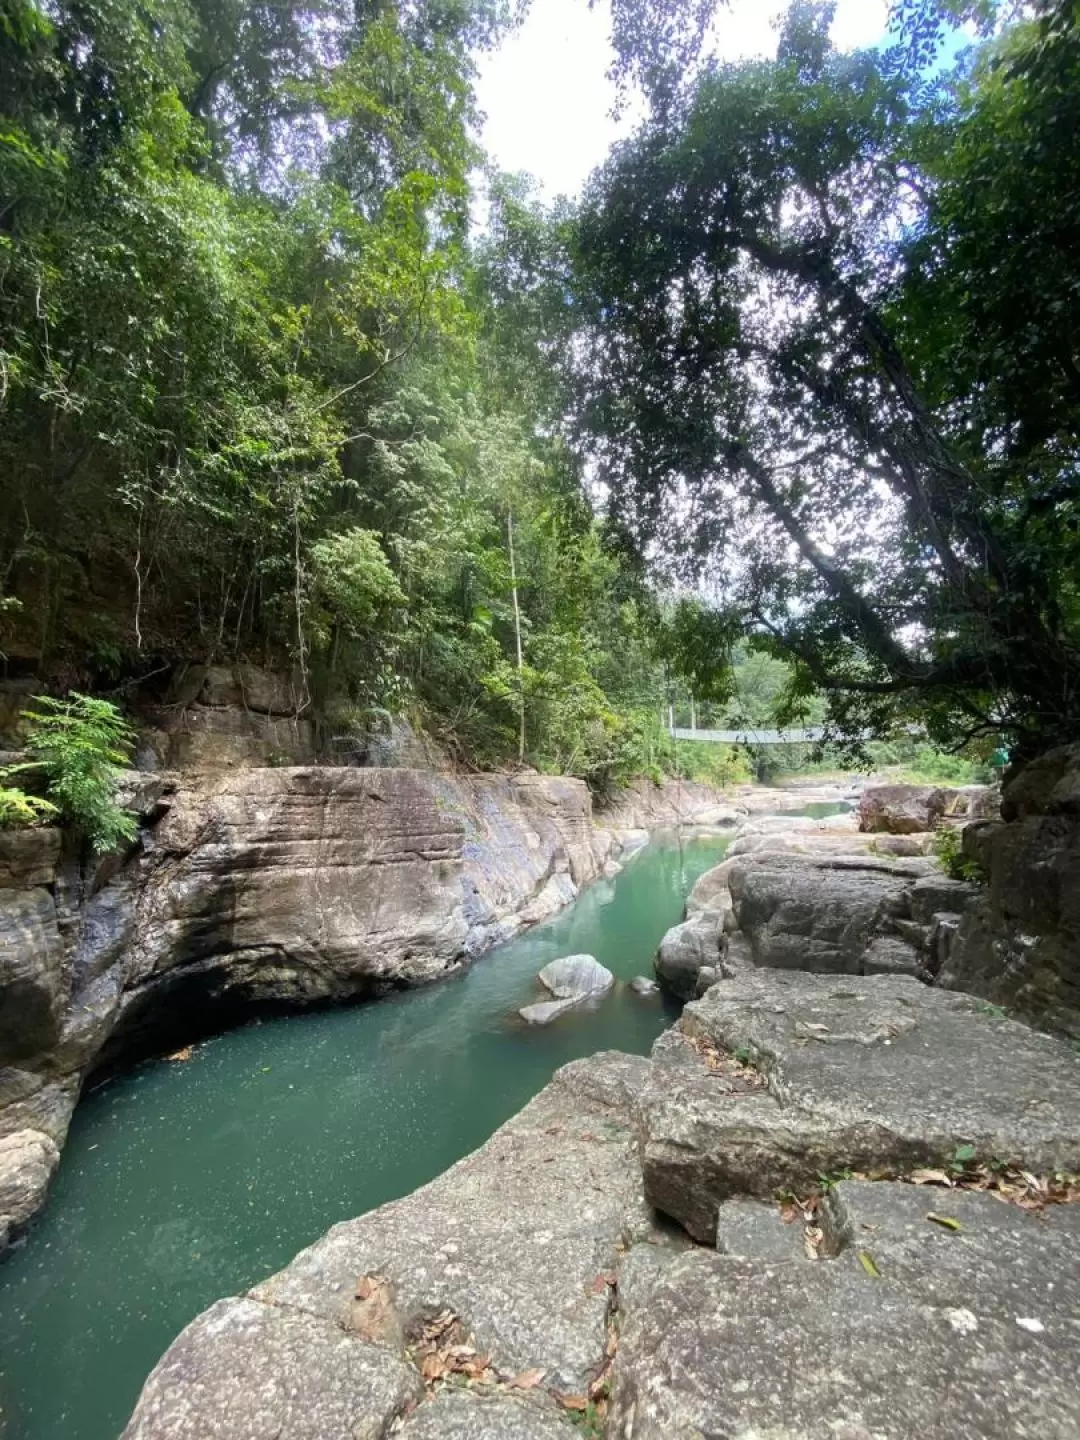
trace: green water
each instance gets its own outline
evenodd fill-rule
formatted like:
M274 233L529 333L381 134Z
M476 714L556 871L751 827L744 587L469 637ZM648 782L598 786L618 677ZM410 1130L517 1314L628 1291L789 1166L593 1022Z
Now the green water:
M116 1440L149 1370L183 1325L215 1299L240 1290L279 1267L338 1220L363 1213L424 1183L481 1143L545 1084L555 1067L607 1047L644 1054L675 1013L657 996L641 998L621 986L594 1011L571 1014L547 1029L527 1030L516 1020L516 1008L536 997L534 973L558 954L593 953L622 979L648 972L662 933L681 917L685 895L698 876L721 859L728 841L710 838L684 846L659 840L630 862L619 878L592 886L567 913L492 952L460 979L367 1006L252 1025L201 1044L189 1062L149 1064L87 1095L77 1111L49 1206L26 1247L0 1268L0 1431L6 1440Z

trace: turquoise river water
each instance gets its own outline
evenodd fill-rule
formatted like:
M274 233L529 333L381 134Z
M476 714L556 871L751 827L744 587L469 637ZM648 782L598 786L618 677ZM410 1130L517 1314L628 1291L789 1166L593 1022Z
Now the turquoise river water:
M479 1145L569 1060L610 1047L643 1054L677 1012L659 996L640 998L621 985L594 1011L569 1014L547 1029L529 1030L516 1018L516 1008L536 997L534 974L551 959L571 952L591 952L623 981L647 972L664 931L681 918L685 896L699 875L720 861L729 841L723 837L678 843L657 839L615 879L592 886L568 911L486 955L460 978L371 1004L254 1024L201 1043L189 1061L147 1064L94 1090L80 1103L46 1212L25 1246L0 1267L0 1433L4 1440L116 1440L150 1369L183 1325L214 1299L237 1292L275 1270L335 1223L409 1192Z

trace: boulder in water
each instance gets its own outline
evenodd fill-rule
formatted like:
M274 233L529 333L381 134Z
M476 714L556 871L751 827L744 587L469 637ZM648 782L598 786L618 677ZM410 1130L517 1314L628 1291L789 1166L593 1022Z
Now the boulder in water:
M579 1002L577 998L562 998L549 1001L535 1003L521 1008L518 1013L529 1025L547 1025L568 1011L575 1008Z
M629 987L634 993L644 996L656 993L659 987L655 980L646 976L636 976L629 983Z
M543 968L538 975L539 982L558 999L582 1000L607 993L614 986L614 974L593 957L585 953L558 958Z

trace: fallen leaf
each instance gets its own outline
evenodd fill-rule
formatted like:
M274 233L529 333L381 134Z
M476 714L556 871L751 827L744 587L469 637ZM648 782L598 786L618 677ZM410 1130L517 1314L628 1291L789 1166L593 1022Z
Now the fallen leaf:
M595 1295L605 1293L609 1287L615 1287L617 1278L614 1272L599 1272L589 1286L589 1293Z
M880 1278L880 1272L873 1259L866 1250L860 1250L857 1252L859 1261L867 1275L873 1278Z
M524 1389L531 1389L539 1386L547 1372L540 1368L526 1370L513 1377L509 1383L513 1388Z
M954 1218L933 1212L927 1212L926 1219L942 1227L954 1232L962 1233L964 1228L962 1224Z
M176 1062L183 1062L191 1059L193 1054L193 1047L188 1045L164 1057L169 1061Z
M934 1184L953 1187L954 1182L944 1170L923 1169L914 1171L907 1177L911 1182L917 1185Z
M444 1357L437 1352L432 1352L422 1358L421 1365L421 1374L424 1380L429 1383L444 1377L448 1368Z
M576 1411L585 1411L588 1407L589 1402L586 1394L562 1394L557 1396L560 1404L566 1409Z

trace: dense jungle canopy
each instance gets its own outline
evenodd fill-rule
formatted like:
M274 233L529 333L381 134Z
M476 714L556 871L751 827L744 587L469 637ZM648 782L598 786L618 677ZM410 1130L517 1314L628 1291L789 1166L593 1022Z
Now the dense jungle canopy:
M0 0L0 645L7 671L116 694L183 659L257 658L298 667L302 702L340 728L410 712L462 758L483 765L523 759L605 784L661 763L665 706L692 696L713 718L749 716L754 662L780 666L768 709L779 718L825 717L838 738L920 724L941 744L1009 744L1022 756L1076 736L1080 701L1080 510L1076 481L1080 398L1080 8L1073 0L1007 5L901 0L889 39L873 50L841 54L829 44L830 6L795 0L772 61L704 59L713 6L705 0L615 0L615 79L646 116L575 201L540 204L525 177L483 174L474 89L477 57L521 20L522 8L484 0ZM957 23L978 38L956 51Z

